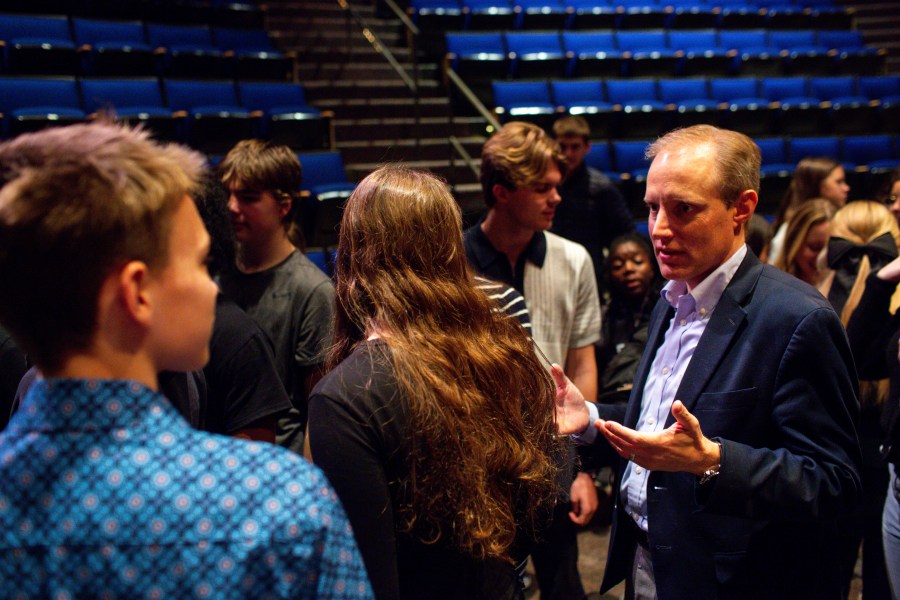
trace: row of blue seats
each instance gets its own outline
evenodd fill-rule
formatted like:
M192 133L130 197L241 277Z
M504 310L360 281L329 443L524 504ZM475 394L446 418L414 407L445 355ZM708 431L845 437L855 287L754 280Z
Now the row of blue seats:
M114 21L69 17L0 14L0 43L3 47L2 69L7 73L26 74L152 75L186 76L196 74L207 77L229 76L265 78L277 77L284 78L290 74L290 64L285 55L277 50L264 30L193 25L176 25L135 21Z
M494 108L501 120L528 120L547 127L563 113L581 115L587 119L596 135L616 138L655 136L675 127L704 123L719 125L752 134L764 135L771 134L870 133L900 130L900 76L851 77L833 77L637 79L615 80L565 80L514 82L497 81L493 83Z
M766 177L781 177L793 173L796 164L805 157L826 156L840 160L848 172L861 171L881 173L900 166L900 141L896 135L872 135L868 136L822 137L770 137L753 139L761 149L762 159L761 176ZM588 165L606 173L616 181L645 178L650 164L643 155L651 141L594 141L585 160Z
M536 32L448 32L445 37L449 65L468 81L505 78L680 75L705 74L739 74L774 75L784 73L824 74L849 73L874 74L882 70L887 51L866 47L858 31L819 31L721 30L708 29L684 31L600 31L584 32L568 31Z
M63 15L98 18L138 20L142 19L175 24L211 24L233 27L263 27L264 10L253 0L3 0L2 7L5 13Z
M722 105L771 104L847 105L860 104L870 105L900 103L900 76L860 76L810 77L799 76L772 78L720 78L567 80L506 82L494 81L494 97L496 105L514 114L517 108L528 107L553 109L559 106L570 112L583 112L592 110L610 110L615 107L644 106L654 109L702 106L711 110Z
M113 112L119 119L143 123L165 138L186 143L210 153L226 150L238 140L250 137L266 137L299 149L331 147L330 125L332 113L308 106L301 84L275 82L197 81L148 78L127 79L123 78L104 79L64 77L46 78L0 77L0 113L4 138L52 124L87 120L99 111Z
M671 28L676 29L714 27L732 29L766 27L776 29L818 28L825 29L847 29L853 26L854 11L826 4L810 6L787 1L771 2L764 0L759 3L743 0L706 2L702 0L661 0L657 2L647 0L416 0L408 10L417 25L428 32L462 30L533 29L628 29Z

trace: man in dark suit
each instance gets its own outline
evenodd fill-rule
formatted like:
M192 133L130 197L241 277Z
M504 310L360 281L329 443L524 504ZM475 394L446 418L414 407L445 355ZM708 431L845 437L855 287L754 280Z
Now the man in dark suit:
M704 125L670 132L647 149L651 162L645 199L649 212L649 229L662 274L669 280L651 318L648 342L627 407L603 406L569 400L560 412L560 431L576 431L594 454L615 450L619 489L602 592L625 579L628 598L804 598L838 598L840 589L834 549L834 517L857 503L860 493L858 442L854 425L858 411L854 368L842 325L826 300L813 288L760 262L744 244L744 230L757 205L760 152L745 135Z

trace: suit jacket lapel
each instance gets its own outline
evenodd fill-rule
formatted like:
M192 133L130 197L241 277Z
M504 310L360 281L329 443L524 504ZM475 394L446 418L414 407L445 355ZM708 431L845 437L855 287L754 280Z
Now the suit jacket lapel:
M640 361L635 375L634 386L630 395L623 424L628 427L634 428L640 415L640 409L643 392L649 372L650 367L654 359L657 350L664 340L665 334L674 315L674 309L665 299L660 298L651 315L647 345Z
M715 308L694 352L675 397L691 410L710 379L723 359L734 337L740 330L746 318L746 312L743 307L748 297L754 288L762 270L762 265L752 252L748 252L731 281L724 291ZM667 427L675 421L670 412L666 422Z

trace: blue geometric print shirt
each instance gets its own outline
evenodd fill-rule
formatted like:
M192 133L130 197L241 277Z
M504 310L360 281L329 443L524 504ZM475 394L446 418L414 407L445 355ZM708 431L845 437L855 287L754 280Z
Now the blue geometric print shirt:
M163 396L134 381L52 379L36 382L6 430L0 433L0 598L294 598L367 599L373 597L348 521L335 494L320 471L299 456L269 444L248 442L193 430Z

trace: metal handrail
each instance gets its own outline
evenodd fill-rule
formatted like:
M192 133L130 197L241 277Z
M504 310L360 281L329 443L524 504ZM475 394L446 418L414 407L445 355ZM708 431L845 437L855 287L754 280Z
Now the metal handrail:
M392 52L380 41L378 37L348 0L337 0L340 7L355 20L362 30L363 35L373 48L384 57L413 94L414 130L415 146L417 151L421 141L421 110L418 60L416 51L415 40L419 33L419 29L403 12L393 0L385 0L390 8L400 19L406 29L410 51L409 52L413 67L413 74L411 78L406 70L394 56ZM349 23L348 25L348 48L349 46Z
M387 60L410 90L416 94L418 90L418 83L414 78L410 76L388 48L382 43L378 37L348 0L336 0L343 11L344 10L354 19L361 29L364 37L372 46L379 53Z
M447 76L451 83L455 85L463 95L494 130L498 130L501 126L495 115L491 113L456 72L448 65L445 70Z
M450 134L449 139L451 145L456 151L470 169L476 178L477 180L480 176L480 172L475 160L470 155L456 136ZM454 168L454 162L452 154L451 157L451 168Z

